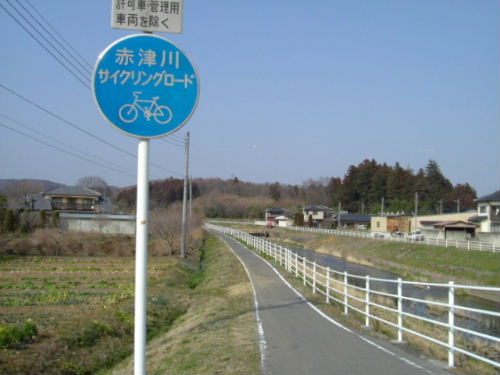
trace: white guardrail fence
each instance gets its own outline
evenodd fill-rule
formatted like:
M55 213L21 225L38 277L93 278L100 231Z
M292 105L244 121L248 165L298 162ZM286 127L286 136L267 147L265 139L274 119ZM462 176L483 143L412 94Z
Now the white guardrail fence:
M349 230L316 228L295 226L288 226L283 228L286 229L307 232L352 237L383 240L390 241L408 243L418 243L432 246L453 247L470 251L470 250L485 251L500 252L500 247L495 245L495 243L475 241L455 240L448 239L426 238L422 240L415 240L405 236L391 236L390 233L378 233ZM213 223L228 224L251 225L255 225L255 222L249 221L217 220L209 220Z
M500 336L488 334L472 329L461 327L456 324L456 317L465 316L470 313L479 314L487 319L500 318L500 312L473 308L455 304L456 291L473 291L477 290L500 293L500 288L462 285L455 284L451 281L445 284L403 281L402 279L384 279L350 274L319 265L280 245L232 228L206 223L205 227L231 236L241 241L259 253L268 256L296 277L302 279L304 285L311 286L313 293L323 294L327 303L338 303L342 305L344 314L354 311L363 315L365 327L372 327L375 320L377 325L383 323L395 329L398 342L403 342L405 334L413 335L443 348L447 353L449 367L455 367L458 355L464 355L483 362L500 369ZM415 287L424 289L433 288L447 288L447 302L415 298L405 295L404 290ZM431 313L425 314L402 307L409 304L427 306L424 310ZM393 286L382 291L369 285L385 283ZM438 316L442 318L431 319Z

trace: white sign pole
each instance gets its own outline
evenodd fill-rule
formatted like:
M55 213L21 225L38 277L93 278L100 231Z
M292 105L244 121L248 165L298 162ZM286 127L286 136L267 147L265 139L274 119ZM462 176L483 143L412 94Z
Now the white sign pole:
M146 375L146 340L147 304L147 272L148 250L148 213L149 191L149 139L140 139L138 149L137 199L136 214L136 256L135 279L135 314L134 337L134 375Z

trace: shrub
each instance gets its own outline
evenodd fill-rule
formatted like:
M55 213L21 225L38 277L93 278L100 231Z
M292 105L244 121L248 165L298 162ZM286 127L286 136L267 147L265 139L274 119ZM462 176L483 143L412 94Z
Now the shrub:
M60 214L59 211L57 211L52 214L52 227L56 228L59 227L59 218Z
M27 321L23 326L0 326L0 349L15 347L25 343L31 342L33 338L37 336L38 330L35 324L31 321Z
M117 334L115 330L108 324L96 321L94 321L89 324L81 331L76 333L76 335L72 337L66 339L68 346L73 348L78 347L90 347L95 346L99 339L108 336L116 336Z
M7 232L13 232L15 229L15 217L14 213L12 209L8 209L5 215L4 226L4 230Z

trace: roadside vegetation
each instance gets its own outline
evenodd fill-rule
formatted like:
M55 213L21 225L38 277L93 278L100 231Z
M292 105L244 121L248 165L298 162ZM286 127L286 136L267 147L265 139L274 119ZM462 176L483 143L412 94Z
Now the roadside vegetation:
M223 242L215 237L209 237L204 243L200 259L202 268L195 268L179 262L169 270L167 278L163 282L165 295L172 301L182 301L181 305L187 307L184 313L175 321L170 330L149 342L147 356L148 374L260 374L260 354L257 344L257 337L251 285L243 268L236 257L232 255ZM121 374L133 372L132 358L130 357L105 374Z
M328 235L295 231L278 228L267 230L269 234L268 240L281 243L285 246L301 247L337 257L351 262L373 267L382 270L395 273L408 280L427 282L446 282L453 280L458 283L474 285L493 286L500 286L500 258L498 253L482 251L468 251L460 249L431 246L418 243L406 243ZM239 226L242 230L255 231L256 226Z
M4 233L0 238L0 374L91 374L111 372L110 368L118 366L115 373L133 373L130 366L133 349L134 299L134 241L133 237L62 232L53 228L40 229L32 233ZM223 243L214 237L206 237L199 226L193 230L187 260L178 258L178 238L161 236L173 223L159 213L157 219L168 226L153 226L148 264L148 320L147 324L149 373L196 373L201 374L224 373L259 373L260 356L257 344L252 292L244 269Z

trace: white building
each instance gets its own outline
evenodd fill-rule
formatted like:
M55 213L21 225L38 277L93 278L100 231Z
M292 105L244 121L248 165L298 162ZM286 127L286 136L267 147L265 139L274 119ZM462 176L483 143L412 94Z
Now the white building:
M477 215L471 220L479 223L479 232L487 232L500 233L500 191L496 192L476 199L477 205Z

